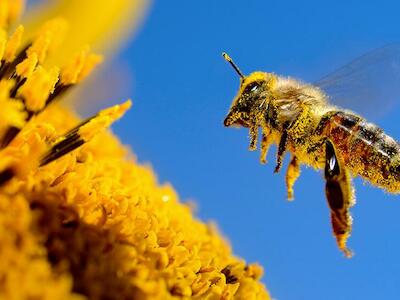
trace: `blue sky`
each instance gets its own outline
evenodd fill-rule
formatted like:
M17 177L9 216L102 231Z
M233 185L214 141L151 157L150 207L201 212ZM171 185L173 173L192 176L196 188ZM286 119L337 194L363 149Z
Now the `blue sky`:
M399 3L395 1L241 1L235 0L205 1L155 1L139 33L125 48L118 58L119 63L133 71L133 84L126 90L134 98L134 108L113 128L126 144L130 144L141 162L150 163L159 176L160 182L171 182L183 201L194 200L198 203L198 216L204 220L215 220L224 234L229 238L235 253L250 262L259 262L265 269L264 281L275 299L398 299L400 295L400 267L398 254L400 250L400 199L356 179L357 205L352 209L354 229L348 245L355 251L354 259L346 259L338 250L331 232L329 213L324 194L324 184L321 173L304 167L300 178L295 186L295 202L286 202L284 172L273 174L274 164L259 165L259 152L248 152L248 131L223 128L222 122L239 85L238 77L221 57L221 52L226 51L233 57L244 73L261 70L297 77L310 82L371 49L400 40ZM384 117L373 119L393 137L400 138L400 128L398 124L399 106ZM273 163L276 149L272 148L267 158ZM378 104L385 107L385 98Z

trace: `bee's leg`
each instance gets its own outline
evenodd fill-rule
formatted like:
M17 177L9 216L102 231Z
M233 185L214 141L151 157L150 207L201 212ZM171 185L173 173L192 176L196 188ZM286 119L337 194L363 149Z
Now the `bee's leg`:
M293 155L289 164L286 175L287 197L289 201L294 199L294 192L293 188L294 184L300 175L300 168L297 157Z
M271 134L265 133L263 132L262 136L261 145L260 161L263 165L264 164L268 161L266 159L269 148L272 142L272 138Z
M249 151L253 151L257 149L258 134L259 128L258 126L252 126L249 131L250 139Z
M278 173L280 170L281 169L283 156L286 150L287 144L287 138L288 136L287 131L288 130L284 129L278 146L277 159L277 164L274 171L276 173Z
M325 174L326 184L325 189L326 195L331 212L331 220L334 234L336 238L338 246L344 253L347 257L351 257L352 253L346 246L346 242L351 233L352 225L352 219L349 212L349 209L354 203L353 189L351 184L350 175L348 171L343 165L336 155L334 147L330 141L326 140L325 144L326 148L325 163Z

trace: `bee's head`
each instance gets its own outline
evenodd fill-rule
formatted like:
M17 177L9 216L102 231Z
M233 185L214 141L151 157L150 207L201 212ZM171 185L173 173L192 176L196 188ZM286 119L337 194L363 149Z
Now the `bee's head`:
M240 77L240 87L237 95L233 101L227 116L224 121L224 125L228 127L231 126L236 126L251 127L259 124L256 124L264 112L267 110L272 89L274 88L276 81L276 77L273 73L259 72L254 72L247 76L244 76L239 69L233 62L231 58L225 53L223 53L223 57L228 61L239 75Z

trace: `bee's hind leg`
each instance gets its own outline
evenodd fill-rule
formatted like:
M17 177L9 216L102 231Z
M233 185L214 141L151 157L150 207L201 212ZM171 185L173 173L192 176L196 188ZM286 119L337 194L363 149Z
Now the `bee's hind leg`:
M277 173L280 171L282 164L283 157L287 147L287 142L288 134L286 129L285 129L282 134L281 137L278 147L277 156L277 163L274 172Z
M352 187L349 173L335 153L335 148L329 140L326 140L325 144L326 148L325 163L325 174L326 184L325 189L326 195L331 212L331 220L334 234L336 238L338 246L343 253L348 257L352 257L352 252L347 248L346 244L347 240L350 235L352 227L352 219L349 210L354 202L353 188Z
M260 161L262 164L266 164L267 162L266 158L268 153L269 148L273 140L272 137L273 136L269 133L263 132L262 135L261 146Z
M290 162L286 173L286 177L287 195L288 200L293 200L294 198L294 192L293 188L294 184L300 175L300 168L299 163L297 157L293 155Z

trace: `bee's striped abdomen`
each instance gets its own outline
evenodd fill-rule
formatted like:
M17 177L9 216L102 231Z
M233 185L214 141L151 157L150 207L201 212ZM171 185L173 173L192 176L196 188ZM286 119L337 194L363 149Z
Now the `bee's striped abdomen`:
M351 169L353 175L359 175L373 183L386 189L391 192L400 192L400 147L398 143L375 125L367 122L358 116L344 112L336 112L331 114L329 120L325 120L324 133L332 142L338 150L346 166Z

